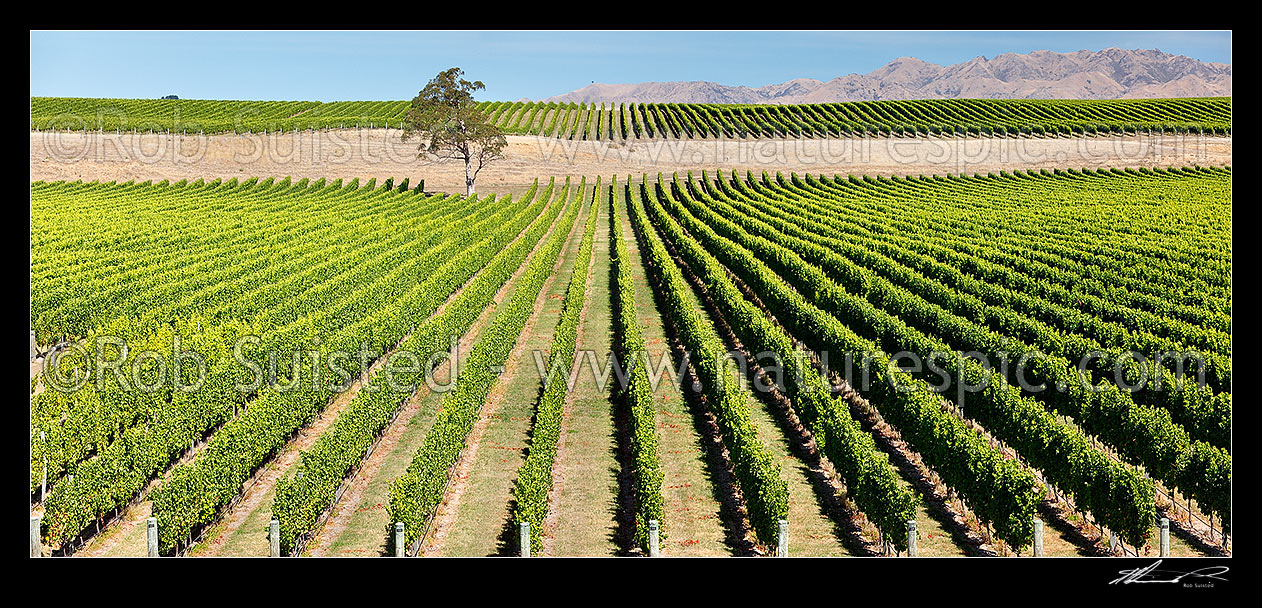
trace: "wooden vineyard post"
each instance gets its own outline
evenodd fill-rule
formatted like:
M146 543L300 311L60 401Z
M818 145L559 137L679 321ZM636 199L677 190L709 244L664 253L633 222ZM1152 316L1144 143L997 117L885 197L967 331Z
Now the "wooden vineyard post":
M402 522L395 522L395 557L405 557L405 524Z
M274 519L269 522L269 537L270 557L281 557L280 546L280 542L279 521Z
M915 519L908 519L907 524L908 550L908 556L913 557L917 556L917 527Z
M519 525L519 534L520 556L523 557L530 557L531 542L530 529L530 522L521 522Z
M649 520L649 557L659 557L659 524L657 520Z
M147 553L148 557L159 557L158 542L158 526L156 517L148 517L146 523Z
M1170 523L1168 518L1163 517L1159 519L1160 525L1159 557L1169 557L1169 541Z
M781 519L779 520L778 533L778 539L776 553L776 557L788 557L788 527L787 520Z
M1039 519L1035 518L1033 521L1033 556L1038 557L1043 556L1043 522Z
M43 468L41 482L41 503L46 502L47 484L47 479L48 457L46 452L43 461ZM44 430L40 431L41 442L45 447L46 451L46 435Z
M37 515L35 516L30 516L30 527L29 531L30 535L30 557L42 557L42 546L40 533L42 516Z

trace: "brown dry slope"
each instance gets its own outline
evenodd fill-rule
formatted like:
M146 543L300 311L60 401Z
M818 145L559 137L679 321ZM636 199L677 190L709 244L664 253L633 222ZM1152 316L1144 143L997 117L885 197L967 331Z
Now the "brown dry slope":
M510 136L505 158L489 165L479 176L478 188L486 192L512 193L526 188L538 177L726 170L839 174L902 175L968 173L1026 169L1224 165L1231 164L1231 137L1144 136L1067 138L879 138L619 141L611 142L574 142L534 136ZM395 179L425 180L427 191L463 191L464 168L462 162L424 163L415 158L415 144L401 142L401 131L364 129L260 135L186 136L31 132L30 180L130 181L263 177Z

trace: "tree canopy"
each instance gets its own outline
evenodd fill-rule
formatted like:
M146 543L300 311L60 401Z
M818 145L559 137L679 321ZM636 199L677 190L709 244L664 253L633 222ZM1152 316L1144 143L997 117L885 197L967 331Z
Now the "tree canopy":
M405 116L403 137L405 141L413 137L424 138L418 149L418 157L428 157L436 160L459 159L465 162L467 195L473 195L476 176L485 165L502 157L507 142L502 131L480 110L473 97L474 92L486 88L483 82L465 80L463 69L453 67L438 74L419 92Z

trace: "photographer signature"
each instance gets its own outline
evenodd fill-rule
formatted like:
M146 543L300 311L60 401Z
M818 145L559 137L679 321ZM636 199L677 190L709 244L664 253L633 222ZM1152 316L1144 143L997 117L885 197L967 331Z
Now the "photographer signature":
M1225 574L1230 568L1224 566L1212 566L1188 572L1181 572L1169 570L1156 570L1162 561L1158 560L1147 567L1119 571L1120 577L1110 582L1110 584L1153 583L1181 583L1185 578L1205 579L1227 581L1219 575Z

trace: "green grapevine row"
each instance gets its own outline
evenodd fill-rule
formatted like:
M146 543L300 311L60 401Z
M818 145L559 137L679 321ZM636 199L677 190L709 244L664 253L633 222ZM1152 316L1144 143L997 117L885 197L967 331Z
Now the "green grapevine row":
M818 271L784 250L752 236L735 243L717 234L711 226L720 218L710 215L704 222L696 218L674 199L685 192L674 182L658 187L672 214L733 272L745 280L769 308L774 316L815 348L835 358L851 352L840 329L824 329L842 322L861 336L890 351L913 351L926 358L933 352L952 353L945 345L927 339L893 315L845 292ZM998 437L1012 444L1052 480L1073 493L1079 505L1084 505L1130 542L1138 542L1148 534L1153 520L1152 487L1146 480L1087 447L1085 438L1021 395L1001 377L968 359L958 362L948 356L941 364L954 382L987 387L983 391L965 393L965 412L983 423ZM1024 545L1025 529L1010 534L1015 546ZM924 367L913 375L927 382L933 378ZM1016 518L1011 524L1024 527L1029 525ZM756 254L746 249L745 245L758 245ZM1042 448L1049 444L1059 446L1055 451ZM771 264L784 274L778 279ZM1086 471L1076 468L1090 462ZM823 293L832 296L826 300L820 299ZM1010 523L1000 519L999 526Z
M544 387L536 403L533 427L525 460L519 468L512 492L515 523L530 523L532 551L541 550L543 522L547 516L548 496L553 486L553 472L568 386L566 381L573 367L577 345L579 319L583 309L587 292L588 271L591 265L594 236L601 205L601 182L598 176L592 201L589 207L586 224L551 345L547 365L548 375L543 382Z
M596 104L543 102L480 102L480 108L507 133L576 140L675 137L706 138L969 135L1024 136L1092 135L1149 132L1231 134L1231 98L1176 98L1172 99L1062 100L949 99L778 105L667 103ZM287 131L330 128L400 127L411 102L286 102L64 98L31 97L31 129L122 130L223 133L232 132Z
M664 501L662 493L663 474L658 452L657 424L651 384L646 370L648 365L647 352L637 312L632 268L635 262L630 256L625 239L621 217L630 196L623 193L616 201L610 196L610 220L613 245L611 252L618 287L613 291L615 338L615 352L627 375L627 385L621 392L621 400L630 421L630 444L635 506L635 543L647 553L649 521L659 521L659 540L664 541L668 534L664 521ZM618 192L616 178L611 187L611 193Z
M914 518L918 497L902 487L885 454L877 449L873 440L850 415L847 404L832 391L827 379L823 377L806 362L805 354L795 348L792 339L772 322L759 308L744 297L717 260L685 233L676 222L663 213L658 201L650 201L649 210L660 231L679 253L693 273L697 274L742 343L752 352L771 353L781 368L787 395L802 421L813 431L819 445L838 471L859 508L901 551L907 548L906 534L900 534L908 520Z
M272 513L279 522L282 550L289 554L299 538L312 532L320 515L332 505L338 487L406 400L424 382L423 369L405 369L387 373L381 369L373 374L334 423L301 458L297 475L278 482ZM449 293L464 283L474 272L478 273L441 314L427 319L403 341L397 352L410 352L417 362L423 362L448 348L450 339L465 334L474 321L490 304L494 294L516 269L564 204L564 200L553 204L549 212L541 213L544 201L551 201L552 184L539 196L539 201L496 233L495 240L472 255L453 258L433 275L446 283L430 293ZM533 222L534 226L515 244L505 247L509 240L515 238Z
M745 392L742 387L726 378L725 349L721 338L690 297L690 288L645 214L643 199L647 196L642 187L632 190L629 215L640 244L641 254L654 284L663 318L672 326L688 354L688 362L696 372L707 408L716 418L726 446L730 454L737 483L744 498L755 534L765 544L770 544L778 532L778 521L786 516L788 508L788 489L778 464L758 438L749 415Z
M406 543L411 544L421 536L429 519L442 499L452 468L456 463L488 394L498 375L492 368L502 366L509 356L532 311L539 292L551 272L583 204L586 188L585 180L579 184L579 195L554 227L553 232L531 259L511 297L478 339L457 377L455 389L444 397L439 415L403 475L393 480L389 492L388 512L391 529L384 531L393 543L393 522L404 522Z
M333 372L304 364L300 369L285 370L289 374L273 387L265 387L242 415L228 422L213 435L206 448L190 463L175 467L167 481L152 494L154 513L159 522L161 548L165 553L178 549L200 528L211 523L220 511L239 494L242 484L283 445L292 433L315 417L334 394L325 378ZM450 293L432 292L433 270L454 252L434 252L433 266L418 273L407 273L410 284L383 285L381 290L362 290L367 299L351 294L342 308L342 322L326 325L312 319L261 343L264 352L294 352L309 349L319 353L322 362L333 352L353 352L364 343L383 353L395 347L411 328L429 316ZM476 249L490 240L467 232L451 239Z

